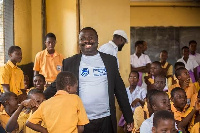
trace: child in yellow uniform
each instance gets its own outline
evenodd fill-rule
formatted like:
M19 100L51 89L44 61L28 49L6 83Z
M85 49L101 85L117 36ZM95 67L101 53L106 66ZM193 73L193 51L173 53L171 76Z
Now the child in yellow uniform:
M6 64L1 68L0 78L1 88L1 92L12 92L19 96L19 95L23 94L22 93L21 89L24 89L24 75L22 71L18 66L17 68L17 63L20 63L22 59L22 52L20 47L18 46L11 46L8 51L9 58L10 58Z
M29 91L28 95L28 99L23 101L18 108L13 114L10 118L6 126L6 130L7 132L11 132L15 130L16 131L26 133L37 133L37 132L25 126L27 120L37 109L37 108L44 100L45 99L43 94L40 90L34 89L33 89ZM45 125L42 122L43 126Z
M5 129L6 125L8 122L11 116L16 110L18 107L18 99L16 94L12 92L6 92L2 94L0 98L0 101L4 108L5 109L1 112L0 113L0 122L1 126Z
M191 83L190 80L190 76L188 70L186 68L180 67L182 68L178 68L175 72L175 74L177 78L179 81L179 83L177 84L172 85L170 89L169 87L169 92L170 94L172 90L176 87L180 87L185 90L187 98L187 101L188 105L190 104L192 96L197 92L194 83Z
M60 73L59 73L56 80L56 84L57 92L54 97L51 98L43 102L39 107L28 120L26 124L29 127L39 132L44 132L44 133L48 132L53 133L72 133L83 132L84 128L84 125L89 123L89 121L83 105L81 99L75 94L77 91L77 85L78 87L76 76L70 72L62 72ZM42 126L36 123L43 121L45 125L47 128L42 127Z
M154 116L153 121L152 133L162 133L163 131L165 132L172 133L176 133L177 131L175 127L175 121L173 113L170 112L165 110L161 110L161 111L156 112Z
M176 121L176 122L180 128L186 129L186 128L189 124L189 123L192 119L192 118L196 112L200 110L199 106L195 105L195 107L189 107L187 104L187 97L185 92L182 88L178 87L174 88L171 92L171 100L172 102L171 107L173 114L174 112L174 117Z

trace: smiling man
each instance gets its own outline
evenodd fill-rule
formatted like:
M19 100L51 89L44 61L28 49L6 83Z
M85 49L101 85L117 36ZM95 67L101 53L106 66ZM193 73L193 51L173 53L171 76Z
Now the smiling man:
M132 124L133 120L132 113L125 87L118 70L116 58L110 55L102 53L97 50L98 44L98 36L97 31L90 27L86 27L81 30L79 36L79 46L81 50L81 54L77 54L64 60L63 63L63 71L69 71L74 73L78 79L79 87L77 92L81 99L83 103L86 110L87 115L90 121L90 123L84 126L84 133L117 133L116 109L115 106L115 95L127 123L127 128L130 132L133 126ZM56 93L56 89L55 83L52 83L50 87L44 92L47 98L54 95Z
M37 53L35 59L34 66L33 71L34 69L34 75L41 74L45 77L47 85L52 83L55 80L58 73L61 72L63 57L62 55L57 52L56 52L55 48L56 42L56 36L52 33L48 33L45 38L46 39L45 43L46 47L46 49L42 51Z

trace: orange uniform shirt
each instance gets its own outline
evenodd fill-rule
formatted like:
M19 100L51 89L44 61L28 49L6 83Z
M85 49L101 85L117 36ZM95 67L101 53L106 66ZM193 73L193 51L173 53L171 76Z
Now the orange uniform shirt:
M29 121L34 124L36 124L41 121L43 121L49 133L76 133L78 132L77 127L77 125L84 125L89 123L89 121L83 105L81 100L78 96L74 94L70 94L65 91L61 90L59 90L55 95L55 96L43 102L39 107L32 115L28 120Z
M51 55L48 53L47 49L46 49L42 51L37 53L35 59L34 66L33 70L35 71L39 71L39 73L43 75L45 78L47 82L53 82L56 78L56 77L61 70L62 66L63 56L55 51L55 53Z
M10 91L16 94L17 95L23 94L22 93L21 89L24 89L24 75L22 70L16 66L10 61L8 59L8 61L2 68L1 66L0 80L0 84L9 84L10 88ZM2 85L0 85L1 91L2 92L4 92Z

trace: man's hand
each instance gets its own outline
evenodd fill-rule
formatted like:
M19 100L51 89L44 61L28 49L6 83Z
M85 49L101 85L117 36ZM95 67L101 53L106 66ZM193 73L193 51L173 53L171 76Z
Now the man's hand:
M35 107L39 107L39 105L36 101L32 99L27 99L29 100L24 100L21 104L22 106L26 108L30 108L30 109Z
M134 100L131 104L132 108L133 107L137 106L135 105L141 100L138 98Z
M127 131L130 132L133 130L133 123L127 123L126 128L127 126Z

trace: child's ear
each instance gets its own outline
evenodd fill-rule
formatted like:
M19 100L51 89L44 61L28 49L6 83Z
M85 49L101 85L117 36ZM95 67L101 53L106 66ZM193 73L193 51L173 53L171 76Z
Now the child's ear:
M152 105L152 108L154 112L158 109L157 108L155 105Z
M181 76L178 76L178 80L182 79L181 78Z
M66 87L67 92L70 92L70 86L68 84Z
M156 133L156 129L153 125L152 129L152 133Z

